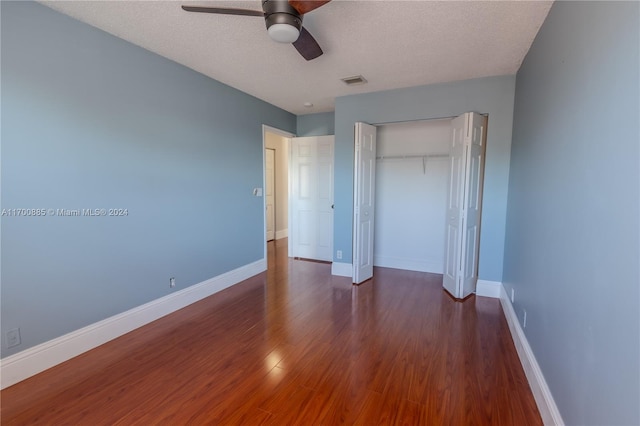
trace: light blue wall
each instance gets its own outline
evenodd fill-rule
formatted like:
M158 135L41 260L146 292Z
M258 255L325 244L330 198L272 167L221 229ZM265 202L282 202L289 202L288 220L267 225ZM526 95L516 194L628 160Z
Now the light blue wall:
M2 276L1 280L2 338L7 330L21 327L23 345L7 350L2 339L3 357L171 293L168 278L176 276L178 290L263 258L263 199L252 196L252 188L262 186L262 123L295 133L295 116L138 47L34 3L2 2L1 41L2 126L1 133L2 208L128 208L127 217L2 217Z
M311 136L334 135L334 112L328 112L326 113L322 113L303 115L297 116L297 136Z
M482 218L482 229L480 246L479 275L482 280L502 281L504 235L509 167L515 76L501 76L442 84L417 87L343 97L336 99L335 126L336 143L335 156L335 188L334 249L343 251L343 262L352 263L352 215L354 144L353 138L355 122L360 121L375 124L390 122L428 119L457 116L466 112L473 111L489 115Z
M639 185L640 15L638 2L555 2L517 76L514 129L510 177L504 279L506 288L515 288L515 309L521 321L525 309L527 314L526 335L566 424L571 425L640 425L639 275Z

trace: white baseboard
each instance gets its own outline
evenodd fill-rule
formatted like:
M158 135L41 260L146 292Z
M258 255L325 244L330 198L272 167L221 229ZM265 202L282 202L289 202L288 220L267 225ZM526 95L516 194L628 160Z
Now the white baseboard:
M502 286L501 282L482 280L478 280L476 286L476 290L475 295L480 296L495 298L500 298Z
M376 266L406 270L442 274L443 272L443 261L432 261L420 259L413 259L401 258L386 256L382 256L374 255L374 266Z
M275 238L276 240L289 237L288 236L288 229L285 229L281 230L276 230L275 234Z
M564 423L556 404L522 328L504 286L501 286L500 299L501 303L516 349L531 389L544 424L562 426Z
M180 309L262 272L266 270L266 260L262 259L158 299L41 344L0 360L1 390L63 362Z
M334 262L332 264L331 270L331 274L337 276L352 277L352 264L348 263Z

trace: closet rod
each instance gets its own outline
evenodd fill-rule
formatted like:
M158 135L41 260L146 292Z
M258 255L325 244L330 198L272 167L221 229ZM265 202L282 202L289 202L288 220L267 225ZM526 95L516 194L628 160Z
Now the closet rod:
M384 156L378 156L375 158L381 160L388 159L402 159L423 158L444 158L449 157L449 154L426 154L422 155L406 155Z

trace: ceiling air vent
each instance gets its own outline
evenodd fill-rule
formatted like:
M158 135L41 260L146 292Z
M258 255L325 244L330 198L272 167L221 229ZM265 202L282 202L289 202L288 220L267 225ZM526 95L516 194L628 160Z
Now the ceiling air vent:
M355 85L359 85L366 84L367 80L361 75L356 75L358 76L353 76L340 79L344 82L344 83L350 86Z

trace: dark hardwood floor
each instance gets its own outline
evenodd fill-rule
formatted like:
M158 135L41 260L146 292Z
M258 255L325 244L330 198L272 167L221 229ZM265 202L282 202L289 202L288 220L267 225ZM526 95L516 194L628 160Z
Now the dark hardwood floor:
M472 296L463 302L456 302L443 292L440 275L376 268L374 279L356 287L346 278L330 276L330 265L287 258L287 239L268 243L268 271L170 315L0 392L2 425L128 425L132 424L311 425L357 424L362 425L538 425L542 423L511 338L498 300Z

